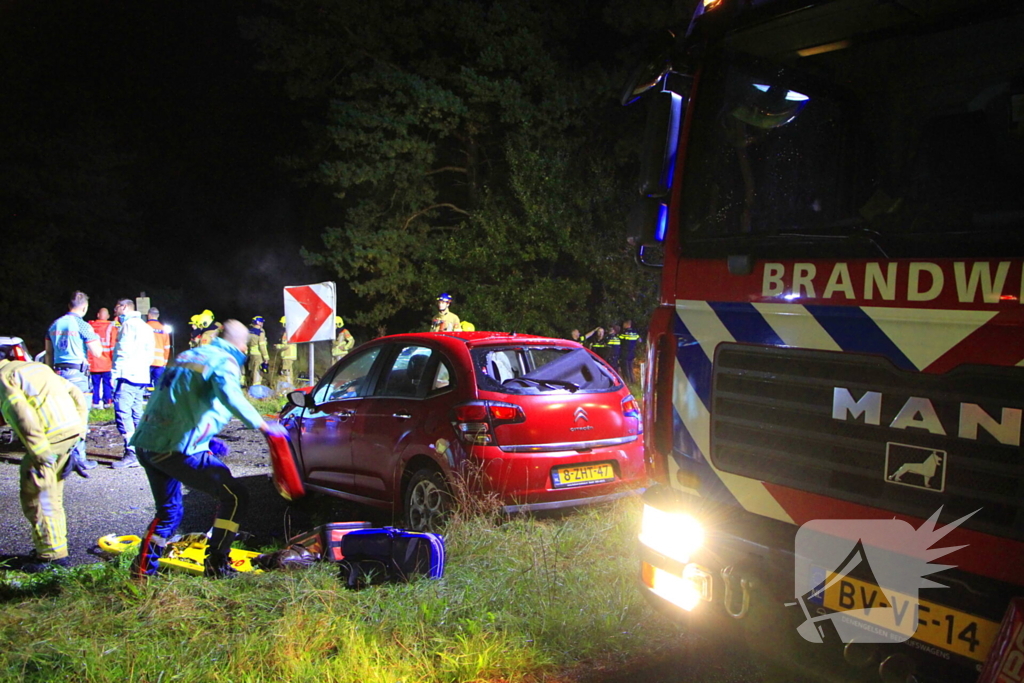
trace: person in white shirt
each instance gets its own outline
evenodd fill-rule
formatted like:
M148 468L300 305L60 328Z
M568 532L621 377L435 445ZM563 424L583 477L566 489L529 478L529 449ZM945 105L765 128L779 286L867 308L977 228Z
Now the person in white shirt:
M125 450L123 458L113 463L111 468L118 469L139 466L134 447L130 442L143 413L146 389L150 380L150 366L154 355L155 339L152 328L144 321L131 299L122 299L117 302L114 313L121 324L113 354L112 380L115 384L114 403L116 426L124 440Z

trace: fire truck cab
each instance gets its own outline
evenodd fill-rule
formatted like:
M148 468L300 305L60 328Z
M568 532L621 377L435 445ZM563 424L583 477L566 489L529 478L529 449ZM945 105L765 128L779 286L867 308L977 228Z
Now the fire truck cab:
M648 472L657 484L647 491L639 536L641 588L656 606L703 631L735 639L827 681L1024 681L1024 453L1021 449L1024 381L1024 13L1022 2L943 0L706 0L689 23L653 43L623 93L623 104L638 100L649 108L639 204L631 238L642 264L662 267L660 304L651 317L644 411Z

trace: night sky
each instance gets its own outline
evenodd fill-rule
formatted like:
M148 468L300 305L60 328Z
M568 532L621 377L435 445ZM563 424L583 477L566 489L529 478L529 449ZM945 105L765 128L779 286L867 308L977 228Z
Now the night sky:
M330 279L329 275L304 266L299 245L318 247L323 218L313 219L306 207L316 203L311 190L300 188L275 160L301 144L303 112L286 98L274 76L255 69L260 55L241 35L237 18L247 12L265 11L265 4L229 0L212 3L148 2L62 2L0 1L0 46L6 95L2 133L8 150L16 140L54 141L57 148L89 144L88 156L119 155L116 177L123 183L112 194L123 201L121 221L100 221L81 230L79 220L56 221L70 248L57 259L70 287L83 289L92 299L88 320L101 305L112 308L114 298L147 292L165 319L183 331L189 317L208 307L221 319L259 314L275 322L283 314L281 287ZM1 194L4 231L25 215L43 211L37 204ZM41 317L51 321L66 310L66 290L38 303L49 310ZM38 170L26 165L39 162L6 158L6 172L22 179ZM0 333L24 336L35 351L45 329L5 329L16 319ZM25 284L27 289L46 281L48 269L38 268ZM85 195L103 198L103 191Z

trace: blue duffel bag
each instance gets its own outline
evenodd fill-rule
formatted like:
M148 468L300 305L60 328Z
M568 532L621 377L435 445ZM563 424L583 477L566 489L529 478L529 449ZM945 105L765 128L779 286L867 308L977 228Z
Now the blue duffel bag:
M340 574L349 589L357 589L370 584L389 582L405 582L415 576L424 575L432 579L442 579L445 566L445 549L443 537L434 533L410 531L391 527L352 530L342 537L342 556Z

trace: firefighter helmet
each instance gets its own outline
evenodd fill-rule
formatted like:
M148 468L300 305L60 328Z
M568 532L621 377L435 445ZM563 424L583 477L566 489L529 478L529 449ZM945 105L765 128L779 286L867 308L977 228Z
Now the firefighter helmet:
M475 331L475 326L473 323L463 320L461 323L461 331Z
M343 328L345 325L343 318L340 316L336 316L335 318L335 322L336 328Z
M445 292L437 295L437 301L445 301L451 303L453 299L449 293Z
M286 316L282 316L280 319L280 324L285 325L286 323Z
M252 318L252 324L254 325L264 323L265 321L264 317L262 316L257 315Z

